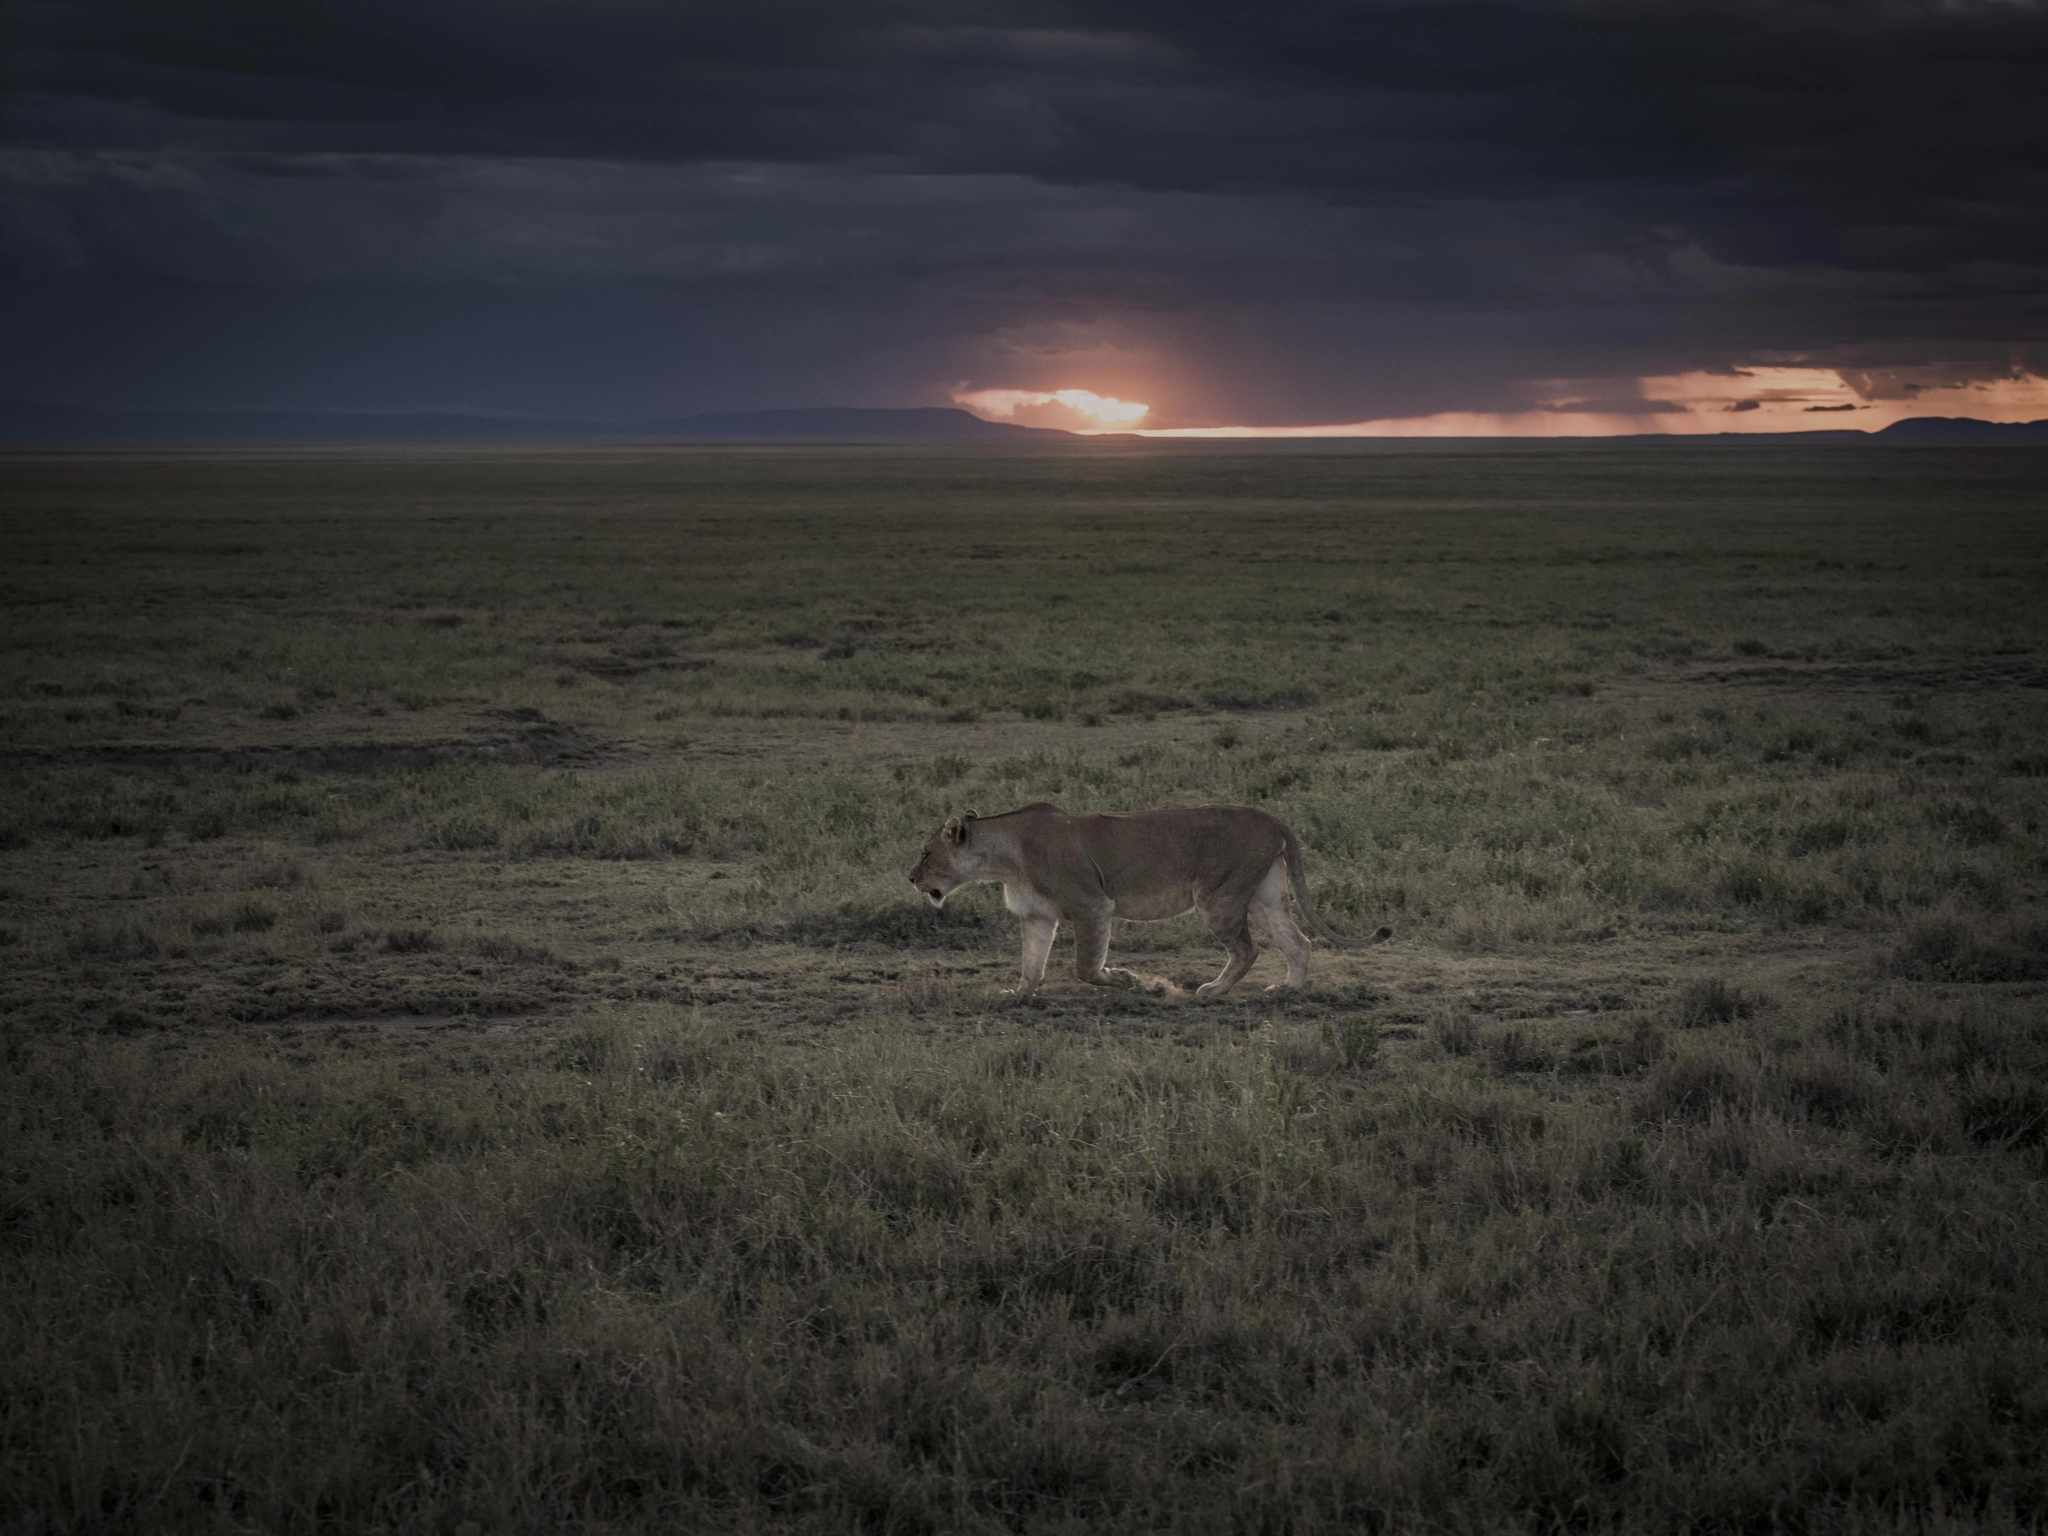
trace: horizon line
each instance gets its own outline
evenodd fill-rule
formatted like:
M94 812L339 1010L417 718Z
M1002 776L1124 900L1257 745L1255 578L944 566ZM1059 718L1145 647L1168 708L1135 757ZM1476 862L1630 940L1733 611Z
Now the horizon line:
M611 421L447 408L85 406L0 398L0 440L16 444L108 441L103 438L62 436L61 418L70 417L81 427L96 420L111 428L125 418L197 427L214 418L253 418L283 426L294 418L338 425L354 422L474 423L478 428L541 428L524 440L537 442L638 435L700 422L740 428L750 419L765 421L795 417L955 416L1017 437L1162 441L1617 442L1640 439L1878 438L1900 426L1919 423L1989 428L2048 428L2048 417L2001 419L2000 415L1898 415L1878 426L1774 420L1751 427L1719 427L1687 412L1686 430L1618 415L1599 417L1593 430L1559 430L1561 413L1443 413L1431 416L1297 426L1140 427L1134 424L1078 429L991 420L960 405L770 407L751 410L719 410ZM35 436L22 435L27 422L5 420L15 414L44 417Z

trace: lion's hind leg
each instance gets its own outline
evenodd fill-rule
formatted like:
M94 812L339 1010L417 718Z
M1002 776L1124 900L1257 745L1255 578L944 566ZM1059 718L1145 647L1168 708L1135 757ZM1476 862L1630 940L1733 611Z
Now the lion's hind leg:
M1229 959L1217 977L1197 988L1196 997L1207 998L1222 995L1242 979L1257 957L1258 950L1250 935L1245 907L1232 912L1216 911L1205 912L1210 934L1229 949Z
M1273 985L1266 990L1298 989L1305 986L1310 955L1310 945L1287 911L1285 899L1286 873L1284 861L1277 861L1254 893L1250 913L1251 920L1282 952L1287 959L1288 973L1285 982Z

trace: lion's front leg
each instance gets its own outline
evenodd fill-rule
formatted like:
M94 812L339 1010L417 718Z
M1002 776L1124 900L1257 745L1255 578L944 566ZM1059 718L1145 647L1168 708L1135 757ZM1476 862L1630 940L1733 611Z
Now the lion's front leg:
M1105 967L1111 927L1111 913L1107 910L1076 915L1074 919L1076 975L1083 983L1130 990L1140 985L1139 979L1127 970Z
M1022 942L1021 979L1016 994L1020 999L1032 995L1043 980L1058 927L1058 919L1038 916L1026 916L1021 919Z

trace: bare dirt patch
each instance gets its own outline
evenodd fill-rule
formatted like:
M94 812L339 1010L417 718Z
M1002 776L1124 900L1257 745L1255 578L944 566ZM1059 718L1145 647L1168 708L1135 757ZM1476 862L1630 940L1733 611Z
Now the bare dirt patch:
M562 664L605 681L618 682L660 674L676 674L700 671L712 665L712 661L706 658L640 658L612 656L596 658L572 658L564 660Z

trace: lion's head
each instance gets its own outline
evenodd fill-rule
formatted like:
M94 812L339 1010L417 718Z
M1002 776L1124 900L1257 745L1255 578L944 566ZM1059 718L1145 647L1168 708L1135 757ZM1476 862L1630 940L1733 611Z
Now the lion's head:
M934 907L939 907L956 888L980 878L983 860L970 843L970 832L976 816L972 810L961 816L949 818L927 843L920 859L909 875L910 881Z

